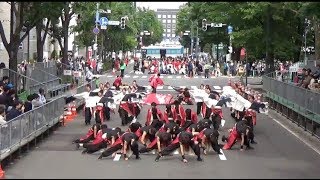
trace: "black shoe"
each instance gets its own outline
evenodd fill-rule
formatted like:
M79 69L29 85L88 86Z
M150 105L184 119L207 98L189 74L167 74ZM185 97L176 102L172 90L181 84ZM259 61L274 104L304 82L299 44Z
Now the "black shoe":
M257 142L253 140L251 140L251 144L257 144Z
M157 163L159 161L160 157L160 155L158 155L155 160Z
M138 160L142 159L138 156L136 156L136 159Z
M222 142L226 142L227 140L227 139L223 134L222 138Z
M86 154L87 152L87 150L85 150L81 152L83 153L81 154Z
M197 161L203 161L201 157L199 157L198 156Z
M103 156L101 155L97 158L100 160L101 160Z

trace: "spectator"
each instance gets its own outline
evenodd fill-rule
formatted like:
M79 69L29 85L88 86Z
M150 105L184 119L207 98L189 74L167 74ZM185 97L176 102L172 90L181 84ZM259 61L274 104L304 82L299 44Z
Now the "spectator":
M2 82L1 80L0 83L1 86L6 86L9 82L9 77L7 76L3 76Z
M32 108L32 109L42 106L44 104L42 100L41 101L41 97L37 94L33 94L32 101L31 100Z
M9 121L17 117L23 113L24 112L24 108L22 103L21 101L17 101L15 102L14 103L14 107L7 113L6 117L6 121Z
M0 105L0 125L2 125L6 123L5 117L5 113L6 107L4 105Z
M29 95L28 97L27 95L27 100L24 104L25 110L25 112L27 112L31 110L32 110L32 101L34 96L33 95Z
M124 72L126 68L126 65L122 60L120 64L121 77L123 78L124 76Z
M303 80L301 88L302 87L308 89L308 85L309 85L311 80L313 77L312 72L311 74L311 69L308 68L305 75L306 75L304 80Z
M44 89L40 88L39 90L39 94L40 100L44 105L46 102L46 101Z
M6 68L5 64L3 62L1 63L0 64L0 69Z
M93 77L93 72L92 74L91 69L89 66L88 69L86 73L86 80L88 83L92 81Z
M8 99L7 100L7 104L6 104L8 107L8 111L10 111L10 110L14 105L15 103L18 99L18 97L15 90L11 89L10 89L7 94Z
M319 79L320 77L320 63L318 63L316 67L317 67L317 69L314 74L314 78L317 79Z
M298 86L302 86L304 80L306 76L306 69L304 68L303 67L301 76Z
M283 81L282 73L280 71L278 72L277 73L276 79L279 81Z

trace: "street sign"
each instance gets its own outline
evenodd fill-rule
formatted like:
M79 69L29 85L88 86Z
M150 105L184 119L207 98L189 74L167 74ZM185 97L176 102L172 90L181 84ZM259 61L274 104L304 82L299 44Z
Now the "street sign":
M100 20L100 25L103 26L107 26L108 24L108 19L105 17L101 17Z
M115 25L116 26L120 24L120 21L108 21L108 25Z
M228 48L228 52L231 53L233 52L233 50L232 46L229 46Z
M99 12L96 12L96 18L95 23L100 23L99 16Z
M233 27L229 25L227 29L229 35L230 34L233 32Z
M71 76L72 74L72 70L64 70L64 75Z
M93 33L97 35L98 33L99 35L99 28L95 27L93 30Z
M107 28L107 26L101 25L101 29L104 30L108 29Z

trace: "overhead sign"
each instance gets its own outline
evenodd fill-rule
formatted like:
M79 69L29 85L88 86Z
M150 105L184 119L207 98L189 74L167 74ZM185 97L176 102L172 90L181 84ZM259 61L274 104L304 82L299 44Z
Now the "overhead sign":
M120 25L120 21L108 21L108 25L116 25L114 26Z
M100 25L103 26L107 26L108 24L108 19L105 17L101 17L100 20Z
M233 32L233 27L229 25L227 29L229 35L230 34Z
M99 34L99 28L95 27L93 30L94 35L95 34Z

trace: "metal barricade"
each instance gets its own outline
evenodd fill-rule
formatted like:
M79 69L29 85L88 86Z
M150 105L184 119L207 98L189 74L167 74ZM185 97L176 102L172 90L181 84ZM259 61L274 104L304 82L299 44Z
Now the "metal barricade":
M320 93L303 88L292 84L291 83L279 81L275 79L275 73L270 73L270 74L263 76L263 87L266 91L271 92L290 101L296 105L297 105L304 108L311 113L314 113L320 115L320 107L319 109L320 101Z
M63 97L60 97L40 107L36 108L13 119L5 124L0 126L0 159L3 159L13 152L34 139L43 132L48 129L59 121L59 117L63 114L64 110L63 106L62 106L65 102Z
M11 80L15 88L18 92L19 93L25 90L31 93L38 93L40 88L43 88L46 92L47 88L46 84L40 82L27 76L25 76L14 71L10 69L4 68L5 69L0 69L0 75L1 77L6 76L8 76Z

